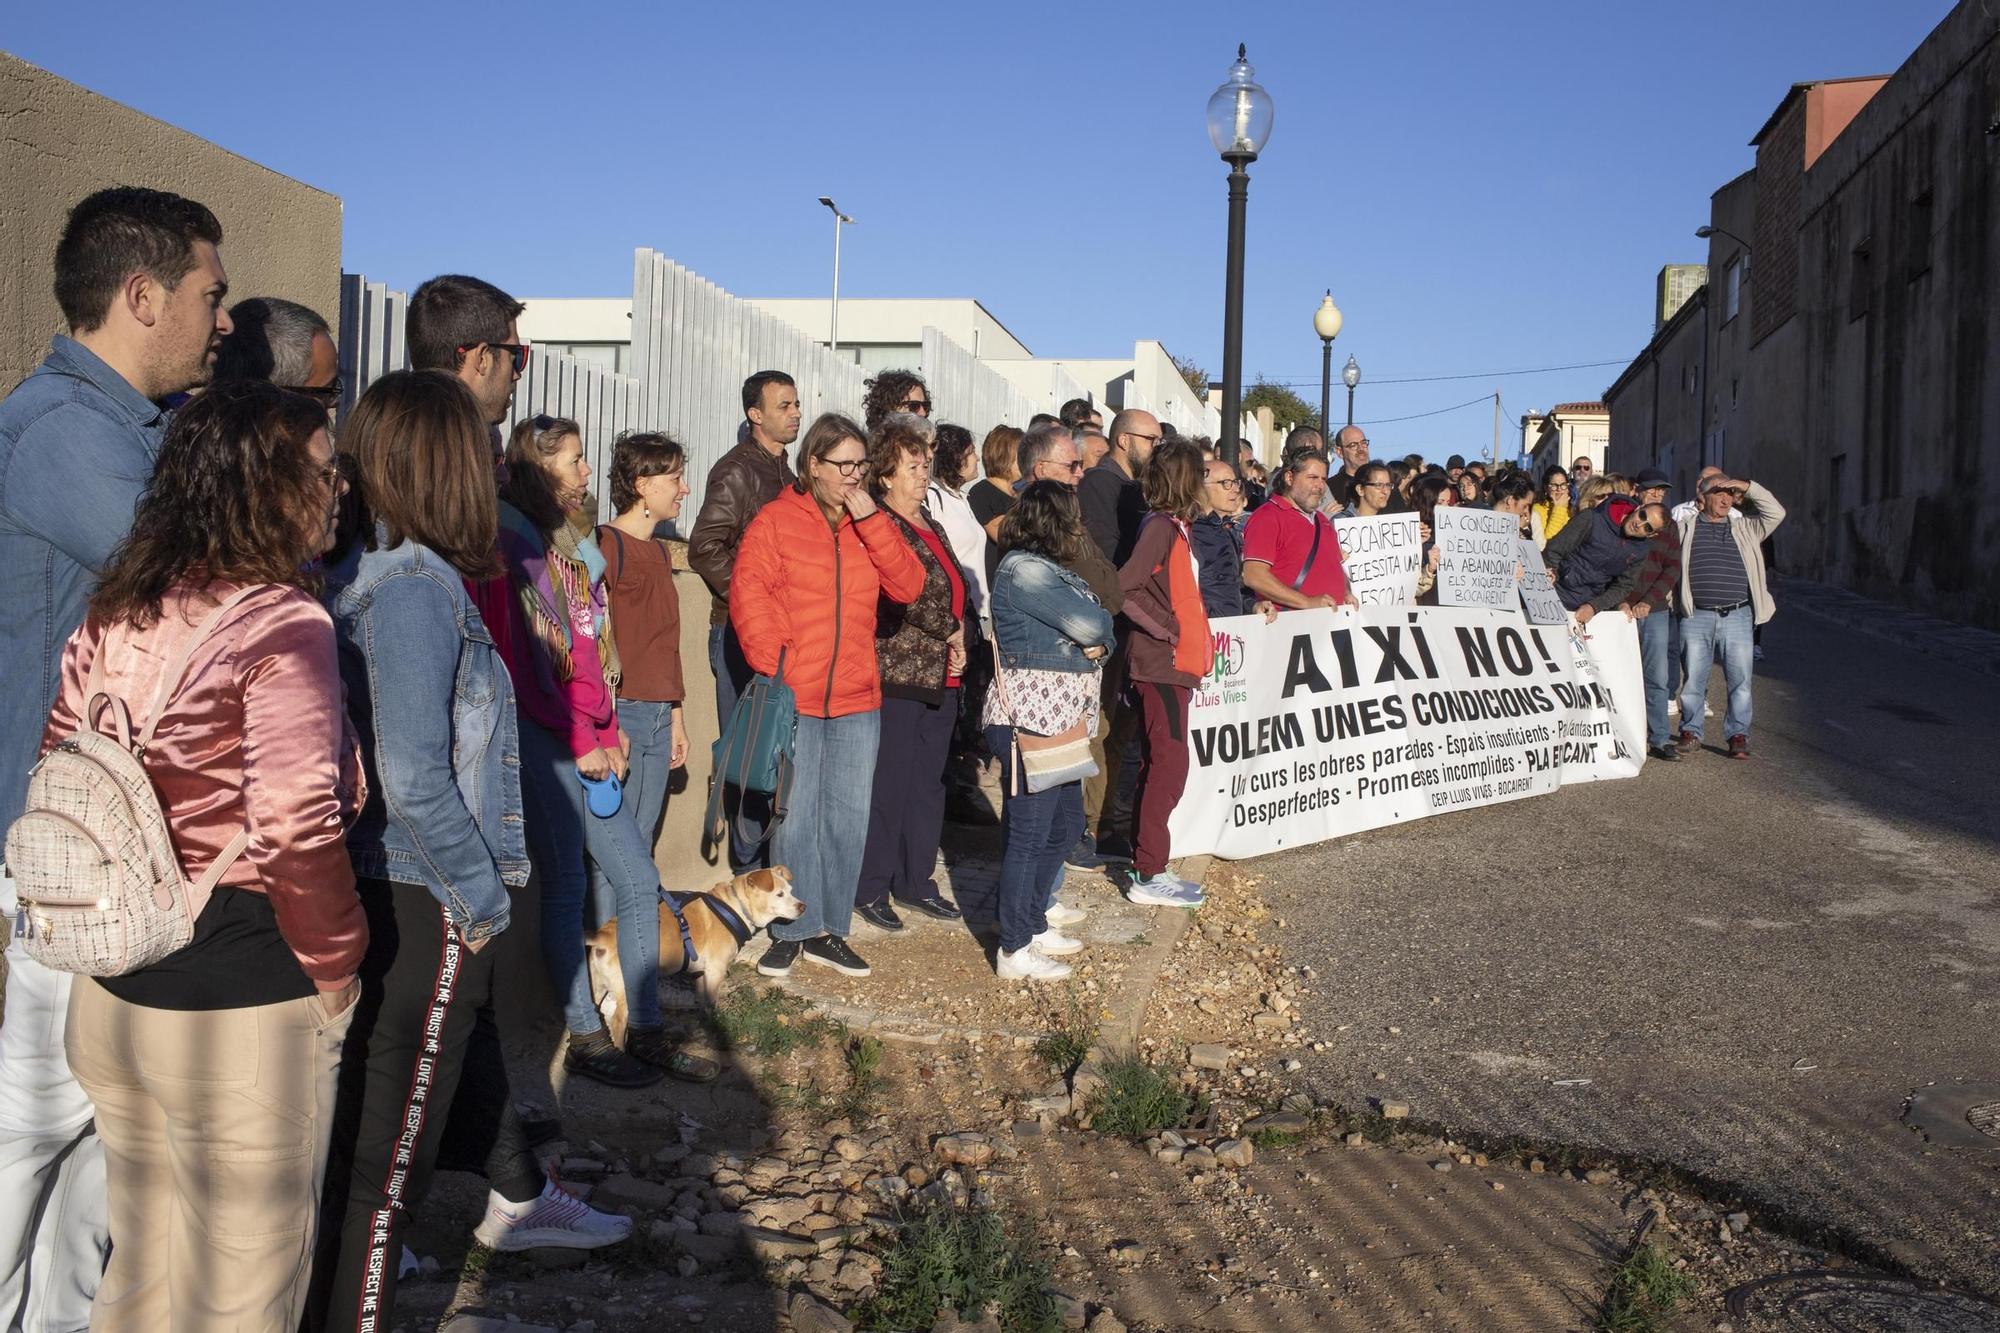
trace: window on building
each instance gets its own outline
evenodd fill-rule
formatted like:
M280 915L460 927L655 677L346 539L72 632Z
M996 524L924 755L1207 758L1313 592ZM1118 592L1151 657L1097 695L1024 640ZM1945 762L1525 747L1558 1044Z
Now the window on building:
M1909 208L1907 246L1907 278L1913 280L1928 272L1931 266L1932 235L1935 221L1934 194L1927 189L1912 200Z
M1726 324L1739 314L1743 277L1743 259L1740 255L1730 261L1725 271L1724 285L1723 316L1722 322Z
M1869 313L1873 286L1873 272L1872 239L1865 239L1851 251L1849 321L1858 319Z

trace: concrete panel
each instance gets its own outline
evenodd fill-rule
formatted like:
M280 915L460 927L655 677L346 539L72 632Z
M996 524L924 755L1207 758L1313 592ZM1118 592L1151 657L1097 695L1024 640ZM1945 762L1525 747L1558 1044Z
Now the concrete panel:
M254 295L279 296L308 305L334 323L339 315L341 204L337 197L268 170L209 142L84 89L0 52L0 118L8 125L0 144L0 318L0 389L10 388L44 357L51 336L65 329L52 292L54 250L70 208L90 192L122 183L172 191L199 200L215 212L223 227L222 255L234 298Z

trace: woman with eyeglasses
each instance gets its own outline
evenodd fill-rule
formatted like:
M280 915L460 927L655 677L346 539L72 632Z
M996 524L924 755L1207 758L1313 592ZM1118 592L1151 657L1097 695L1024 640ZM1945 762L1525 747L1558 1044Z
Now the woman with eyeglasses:
M212 386L172 418L147 493L66 649L41 751L46 754L80 731L108 733L113 718L91 704L100 689L129 704L133 729L157 724L138 749L189 884L206 884L188 944L150 965L113 976L76 977L64 1036L69 1066L90 1097L104 1154L111 1250L89 1321L93 1329L294 1328L302 1315L323 1173L332 1134L336 1069L360 989L356 976L369 936L343 834L362 792L353 734L346 724L332 623L301 571L329 545L341 480L320 406L263 382ZM33 848L32 821L55 827L61 816L32 813L13 829L21 848ZM190 652L177 678L162 680L163 666ZM163 689L158 717L146 706Z
M570 1072L618 1088L645 1087L669 1072L693 1082L715 1077L715 1065L680 1051L665 1035L658 993L657 960L659 881L648 840L621 791L606 790L629 777L631 742L615 712L618 660L607 633L606 561L590 529L581 520L591 475L577 422L537 415L516 425L507 448L507 481L500 510L500 548L515 598L514 632L507 650L520 716L522 788L529 815L527 830L542 886L540 946L569 1033L563 1066ZM592 867L605 883L615 907L630 1017L624 1050L616 1047L592 998L584 942Z
M1558 535L1574 515L1570 475L1559 465L1550 467L1543 475L1539 491L1531 510L1532 519L1540 535L1540 544L1544 546Z
M744 533L733 570L729 612L746 659L754 671L791 686L798 710L788 811L775 832L774 860L790 869L795 892L807 909L799 919L772 925L773 942L757 966L765 976L787 976L800 956L849 976L869 976L870 966L847 944L869 822L869 804L881 734L882 682L875 641L879 601L909 605L924 592L926 568L865 485L868 457L865 432L849 418L829 412L812 423L801 442L795 483L759 512Z
M905 605L884 596L878 603L875 646L882 680L881 732L855 911L876 928L895 933L905 928L894 902L937 919L958 920L959 909L941 896L933 876L945 812L944 770L968 662L969 584L952 543L928 507L931 448L907 417L891 416L871 436L867 486L924 569L925 581L919 597Z

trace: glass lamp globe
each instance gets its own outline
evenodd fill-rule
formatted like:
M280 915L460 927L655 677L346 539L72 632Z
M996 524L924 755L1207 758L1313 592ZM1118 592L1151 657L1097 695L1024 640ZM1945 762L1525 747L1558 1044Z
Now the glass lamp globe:
M1223 158L1240 157L1254 160L1266 144L1272 129L1274 113L1271 97L1254 79L1245 48L1239 44L1239 55L1226 80L1209 99L1207 111L1208 131L1217 151Z
M1344 317L1328 291L1313 317L1313 324L1316 332L1323 340L1330 341L1338 336L1344 324Z
M1346 387L1351 390L1357 386L1361 378L1361 370L1355 357L1351 354L1341 373L1342 380Z

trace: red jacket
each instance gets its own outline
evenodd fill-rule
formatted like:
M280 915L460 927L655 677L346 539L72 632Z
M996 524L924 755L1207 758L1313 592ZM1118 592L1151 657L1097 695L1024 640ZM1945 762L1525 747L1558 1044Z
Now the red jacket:
M924 589L925 569L885 512L879 511L857 524L843 513L837 529L830 526L813 497L788 486L750 522L737 552L730 582L729 613L749 666L760 674L775 674L781 650L785 651L784 681L793 688L800 713L827 719L879 709L882 696L875 644L877 595L907 605Z

